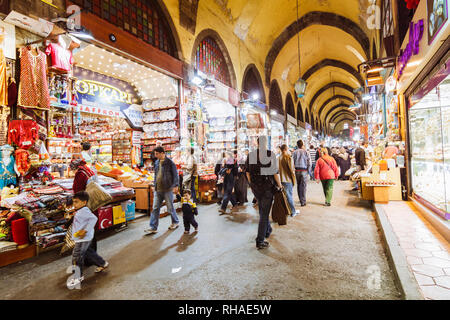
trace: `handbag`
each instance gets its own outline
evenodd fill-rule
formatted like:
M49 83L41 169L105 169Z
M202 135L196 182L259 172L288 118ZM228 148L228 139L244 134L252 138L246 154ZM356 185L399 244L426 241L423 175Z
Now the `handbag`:
M86 191L89 195L89 200L87 204L87 207L93 212L97 210L99 208L107 204L111 201L112 201L112 196L99 184L93 180L90 180L90 183L89 180L86 189Z
M291 213L291 209L288 203L286 195L284 190L279 191L275 192L274 197L274 202L272 208L272 219L273 221L278 223L278 225L287 225L287 217L292 214Z
M75 243L72 239L72 225L74 224L71 224L67 230L64 241L65 243L62 248L60 252L61 255L65 253L66 251L74 249Z

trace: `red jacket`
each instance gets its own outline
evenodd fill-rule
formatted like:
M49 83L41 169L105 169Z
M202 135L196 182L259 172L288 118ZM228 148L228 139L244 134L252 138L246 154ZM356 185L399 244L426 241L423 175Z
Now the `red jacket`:
M318 180L325 180L336 179L339 175L338 168L335 159L331 157L328 155L324 155L317 160L315 169L314 174L315 172L315 179Z
M74 194L80 191L84 191L86 190L87 182L88 181L90 177L94 176L95 174L91 169L84 165L79 167L75 175L73 183L73 192Z

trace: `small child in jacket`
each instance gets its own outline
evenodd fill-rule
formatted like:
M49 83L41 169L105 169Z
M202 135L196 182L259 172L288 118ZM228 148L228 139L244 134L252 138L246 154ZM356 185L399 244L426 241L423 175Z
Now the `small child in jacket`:
M95 272L100 272L108 267L109 263L99 256L92 245L92 241L94 237L94 230L97 220L97 218L87 206L89 199L89 195L84 191L76 193L73 198L73 205L76 211L74 216L72 228L72 239L75 243L72 255L72 264L80 269L80 278L75 278L71 279L73 283L69 284L74 286L84 281L83 270L85 263L98 266Z
M198 215L198 211L195 203L191 201L191 191L189 190L184 190L183 193L183 197L181 201L182 205L183 218L185 230L184 234L189 234L191 225L195 228L195 232L198 232L198 224L195 219L195 215Z

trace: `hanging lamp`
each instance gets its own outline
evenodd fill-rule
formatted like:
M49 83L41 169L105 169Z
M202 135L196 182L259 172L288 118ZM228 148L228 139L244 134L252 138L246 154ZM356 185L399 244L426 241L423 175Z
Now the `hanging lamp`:
M301 59L300 52L300 28L298 28L298 53L299 71L299 75L300 77L297 81L294 86L297 97L300 98L304 97L306 91L307 83L304 79L301 78L301 66L300 57ZM297 1L297 22L299 26L299 9L298 0Z

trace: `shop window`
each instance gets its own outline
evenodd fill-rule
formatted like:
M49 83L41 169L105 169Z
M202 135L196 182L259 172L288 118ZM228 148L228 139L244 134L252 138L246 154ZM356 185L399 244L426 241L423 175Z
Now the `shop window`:
M196 50L195 63L196 68L202 72L206 74L214 76L215 80L219 81L230 87L231 87L230 75L227 63L222 52L217 43L212 37L207 37L201 41Z
M76 4L86 10L91 12L97 16L136 36L142 40L175 57L175 42L167 21L163 18L162 12L155 0L135 0L131 1L123 0L71 0Z

